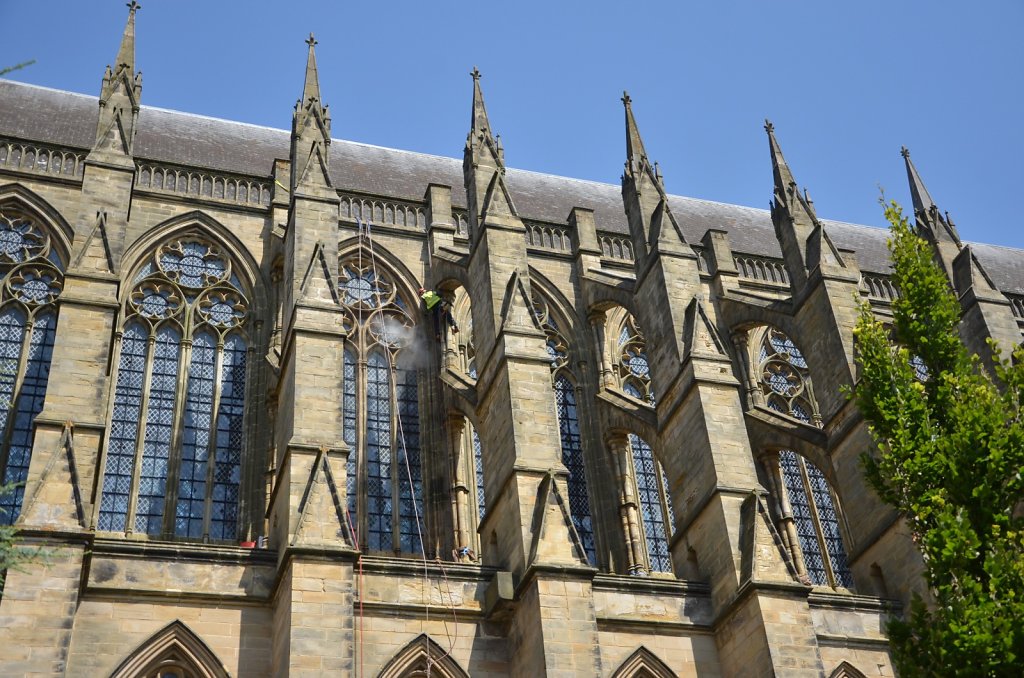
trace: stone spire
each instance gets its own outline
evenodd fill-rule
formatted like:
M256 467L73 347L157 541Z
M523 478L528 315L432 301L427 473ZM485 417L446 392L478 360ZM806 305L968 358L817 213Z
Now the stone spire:
M481 74L475 66L471 74L473 81L473 94L471 124L464 151L464 176L469 206L470 226L476 235L478 225L483 223L483 213L488 212L493 216L518 216L505 182L504 154L499 137L492 133L480 84Z
M941 214L934 201L931 197L910 157L910 152L904 145L901 149L901 154L904 159L911 192L913 207L919 232L933 242L946 241L955 243L959 249L961 243L958 233L951 219L946 215Z
M135 14L141 6L133 0L128 4L129 14L113 68L108 65L103 78L99 100L100 111L93 153L108 162L131 163L131 159L141 96L142 82L141 72L135 72Z
M651 163L645 149L633 112L629 95L624 91L622 99L625 110L627 160L622 178L623 198L638 264L643 265L654 251L693 256L692 249L687 245L683 234L670 209L662 177L656 165Z
M475 66L471 72L473 83L473 96L470 132L467 139L467 148L478 151L484 147L489 151L498 167L504 168L504 157L500 142L500 137L495 137L491 129L480 82L482 75Z
M307 189L328 189L332 187L329 171L329 155L328 150L331 140L329 108L321 103L315 48L317 42L311 32L307 41L308 52L302 98L296 102L293 119L290 159L292 168L291 187L293 192L301 186Z
M774 125L766 118L764 127L768 136L774 178L773 200L771 204L771 213L777 236L792 280L799 286L806 280L808 270L817 263L809 260L807 249L809 239L816 229L821 229L813 204L806 193L801 194L793 174L783 154L775 134Z
M122 67L128 68L130 70L134 70L135 48L135 17L136 11L142 7L134 0L127 5L129 8L129 15L123 35L122 40L115 62L115 69Z
M627 172L631 167L638 166L640 162L647 162L647 154L642 141L638 127L635 120L631 105L631 99L627 92L624 90L622 100L625 109L626 129L626 140Z

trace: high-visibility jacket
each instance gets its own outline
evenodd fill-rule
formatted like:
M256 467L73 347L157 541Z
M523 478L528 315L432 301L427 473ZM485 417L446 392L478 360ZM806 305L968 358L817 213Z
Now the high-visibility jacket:
M429 311L435 306L442 301L441 297L433 290L427 290L420 295Z

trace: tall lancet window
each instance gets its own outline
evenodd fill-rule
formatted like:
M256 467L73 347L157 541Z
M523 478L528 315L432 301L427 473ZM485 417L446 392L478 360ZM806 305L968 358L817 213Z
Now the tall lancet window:
M820 468L792 450L783 450L764 459L774 490L775 505L783 528L780 532L788 543L798 569L815 585L852 588L852 579L841 534L841 517L836 496ZM799 348L786 334L771 326L751 331L756 352L752 361L766 406L808 424L820 426L821 422L806 361Z
M650 445L636 434L629 434L628 439L632 462L633 478L642 524L643 539L647 557L646 567L636 564L637 572L672 572L672 566L669 551L669 538L672 534L671 505L666 476ZM655 405L656 401L652 387L645 340L638 323L631 314L626 313L621 321L615 346L615 361L619 383L624 393L633 398Z
M5 484L16 484L13 489L0 495L0 524L12 524L20 512L32 449L34 420L42 408L48 381L57 320L56 301L63 287L62 263L52 247L49 234L30 216L14 209L0 208L0 477Z
M246 334L249 306L241 281L233 272L231 260L221 248L198 233L171 238L155 249L134 277L124 307L124 319L116 349L117 370L107 446L97 529L103 531L209 541L233 541L239 538L239 506L241 466L245 442L244 400L250 340Z
M536 296L533 300L534 310L539 323L547 336L547 351L551 361L552 376L560 436L562 461L569 472L568 485L568 500L571 517L589 561L593 565L597 563L593 524L589 501L576 392L573 376L568 366L568 345L544 300Z
M362 549L377 553L419 554L425 521L422 485L423 472L421 459L416 331L408 302L400 295L393 279L377 266L368 253L359 253L341 260L339 284L342 304L347 309L346 322L347 335L343 357L343 416L344 438L350 449L347 467L347 503L350 521Z

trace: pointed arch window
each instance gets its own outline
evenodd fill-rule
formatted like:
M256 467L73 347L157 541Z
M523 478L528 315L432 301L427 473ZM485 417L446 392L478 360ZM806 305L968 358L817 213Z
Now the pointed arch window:
M419 385L414 353L416 328L407 302L399 295L394 281L388 273L378 270L371 256L358 253L342 260L339 267L341 300L346 312L346 339L343 359L343 436L350 449L347 466L348 515L362 548L370 552L418 554L422 551L421 536L424 523L419 411Z
M103 531L145 534L156 537L229 542L239 539L241 467L245 441L245 396L249 341L246 331L250 306L229 258L221 248L198 233L172 238L156 248L137 273L124 307L124 320L116 348L117 371L96 529Z
M536 295L533 300L534 313L547 338L546 346L551 362L553 385L559 426L562 460L569 473L568 484L568 499L571 518L589 561L593 565L597 563L593 523L591 514L580 428L576 390L568 366L568 345L551 314L545 301Z
M668 539L672 536L672 507L666 475L649 444L637 435L631 433L627 436L632 464L632 479L642 524L642 537L647 558L647 563L635 563L634 568L636 573L653 572L672 573L672 565ZM627 395L640 399L641 395L630 385L626 385Z
M655 406L656 401L651 384L650 367L646 352L646 342L637 322L633 316L627 313L622 323L618 336L616 361L620 386L626 394Z
M777 455L767 457L769 476L776 486L775 503L798 570L815 585L852 588L852 580L841 534L838 501L821 470L802 456L791 450L780 450ZM773 327L759 329L757 373L759 385L768 407L808 424L820 426L821 422L805 358L795 342L783 332Z
M28 214L5 206L0 209L0 478L4 484L15 484L14 489L0 495L0 524L12 524L20 512L33 444L34 420L42 409L47 387L57 322L56 302L63 285L62 262L52 247L49 233Z

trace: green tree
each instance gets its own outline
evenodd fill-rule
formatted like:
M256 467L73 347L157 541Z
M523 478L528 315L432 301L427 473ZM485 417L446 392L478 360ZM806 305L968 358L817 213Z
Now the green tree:
M37 547L26 547L19 544L17 529L10 525L0 524L0 590L2 592L8 569L17 569L32 561L44 556L41 550ZM17 484L10 483L0 485L0 495L15 491Z
M896 508L905 519L924 557L925 575L932 599L929 603L916 596L905 620L895 619L888 625L893 656L901 676L1020 676L1024 662L1024 403L1024 349L1016 347L1011 360L1002 360L994 375L986 374L978 357L969 353L959 338L960 307L945 275L933 260L931 246L915 234L894 201L884 209L892 230L889 245L899 297L893 304L892 330L878 321L865 303L855 331L860 378L852 394L878 445L879 453L863 457L868 480L882 499Z

